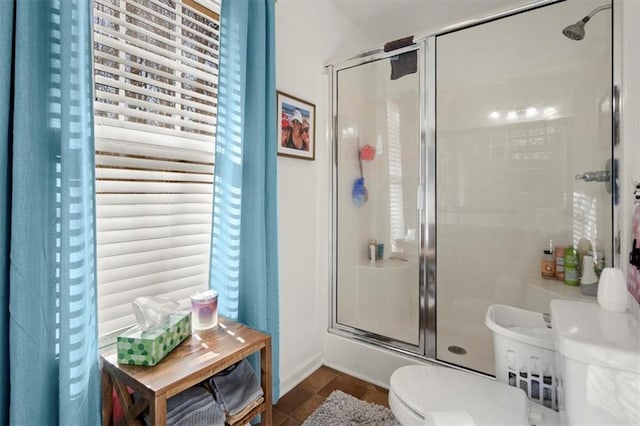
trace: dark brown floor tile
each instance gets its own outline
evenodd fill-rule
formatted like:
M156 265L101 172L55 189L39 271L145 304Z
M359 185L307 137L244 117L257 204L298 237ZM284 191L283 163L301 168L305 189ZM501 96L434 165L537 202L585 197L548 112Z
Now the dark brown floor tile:
M294 418L290 417L286 418L288 419L280 426L301 426L302 422Z
M303 421L310 415L324 402L325 398L317 395L312 395L307 401L303 402L301 406L294 411L293 417L298 420Z
M362 400L388 407L388 390L385 389L326 366L322 366L284 396L280 400L273 410L273 422L275 426L298 426L322 404L327 396L335 390L340 390Z
M368 389L379 388L380 390L384 390L384 388L377 386L366 381L362 380L343 372L334 369L326 366L322 366L321 369L325 370L325 371L339 376L343 376L348 378L359 383L363 386L367 387Z
M276 409L289 416L292 416L295 410L299 407L313 395L313 393L309 391L298 386L296 386L282 397L275 406Z
M327 367L323 366L314 372L304 380L297 386L299 386L312 392L316 393L320 390L336 377L338 377L336 373Z
M388 392L383 392L373 389L374 390L369 390L360 398L361 400L384 406L385 407L389 408L388 399Z
M352 377L344 376L337 376L317 393L320 395L326 397L335 390L340 390L353 396L359 398L367 392L368 388L366 384L364 385L361 383L366 383Z
M273 408L272 413L272 420L274 425L276 426L280 426L287 420L289 416L288 416L279 410L275 408Z
M348 378L355 383L366 388L368 390L372 390L376 388L376 386L366 381L343 373L344 377Z
M377 385L372 385L375 390L388 394L388 389Z
M324 366L324 365L320 368L330 373L337 375L347 375L347 374L340 371L327 366Z

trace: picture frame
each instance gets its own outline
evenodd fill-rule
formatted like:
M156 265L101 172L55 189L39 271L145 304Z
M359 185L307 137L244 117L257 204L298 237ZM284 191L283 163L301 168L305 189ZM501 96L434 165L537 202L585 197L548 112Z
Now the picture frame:
M277 155L282 156L314 161L315 159L315 104L277 90L277 117L278 121L277 150Z

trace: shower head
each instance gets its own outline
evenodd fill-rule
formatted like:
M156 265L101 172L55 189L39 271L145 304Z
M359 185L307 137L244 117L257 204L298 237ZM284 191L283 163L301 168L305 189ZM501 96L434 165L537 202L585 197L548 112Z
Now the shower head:
M583 39L585 35L585 31L584 26L588 20L588 16L583 19L575 24L570 25L563 29L563 34L570 39L578 41Z
M611 4L598 7L592 11L586 16L581 20L574 24L570 25L563 29L563 34L570 39L578 41L583 39L585 36L585 27L586 23L590 20L592 16L601 11L612 7Z

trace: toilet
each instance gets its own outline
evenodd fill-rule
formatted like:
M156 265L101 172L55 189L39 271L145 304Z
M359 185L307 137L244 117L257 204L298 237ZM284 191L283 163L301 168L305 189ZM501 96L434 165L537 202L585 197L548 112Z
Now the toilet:
M478 375L440 366L423 366L413 365L400 368L393 373L389 393L389 406L400 423L404 425L453 425L476 424L528 425L529 402L524 392L517 388L502 384Z
M440 425L489 424L528 425L637 424L640 418L640 325L637 317L628 312L620 313L603 310L598 304L569 300L552 300L551 305L552 326L556 344L556 369L558 376L558 412L530 401L521 389L475 374L437 365L412 365L399 368L390 377L389 406L402 425Z

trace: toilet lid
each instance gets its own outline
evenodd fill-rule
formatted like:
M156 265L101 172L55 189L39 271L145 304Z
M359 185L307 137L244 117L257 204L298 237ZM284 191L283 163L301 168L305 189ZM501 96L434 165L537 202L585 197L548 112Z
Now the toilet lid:
M525 394L522 390L492 380L472 373L460 371L440 366L421 366L415 365L400 368L393 373L390 382L390 388L404 404L424 418L425 412L458 411L466 411L476 424L495 424L524 425L528 424L528 410L529 404Z

